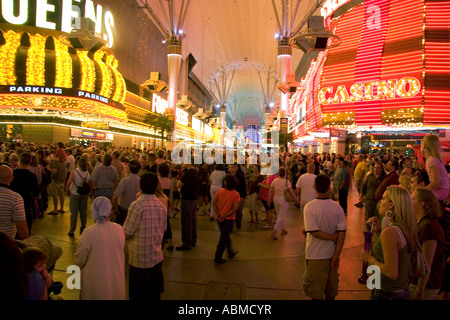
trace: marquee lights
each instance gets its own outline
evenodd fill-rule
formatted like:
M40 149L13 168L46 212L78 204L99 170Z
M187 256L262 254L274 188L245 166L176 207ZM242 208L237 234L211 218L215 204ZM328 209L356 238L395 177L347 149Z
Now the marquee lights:
M29 35L30 43L30 47L28 50L26 63L27 69L27 85L45 86L45 46L46 38L39 34L35 35Z
M420 92L421 86L419 80L413 77L405 77L399 80L384 80L353 84L350 88L350 95L346 85L339 85L334 93L333 87L325 87L320 90L318 96L320 103L324 105L353 102L390 99L401 98L407 98L415 96Z
M96 51L94 55L94 59L98 64L100 66L102 78L101 76L101 85L100 96L108 97L111 96L112 86L112 77L111 73L109 69L103 61L103 57L105 56L105 51L100 50Z
M81 68L82 78L80 89L80 90L84 91L93 92L95 88L95 82L96 78L95 73L95 68L94 63L88 56L86 51L77 51L77 55L80 61Z
M68 46L64 44L60 41L55 38L54 39L56 55L56 74L55 87L70 88L72 87L72 76L73 70L71 57L68 51Z
M15 32L11 30L3 34L6 43L2 46L0 46L0 84L11 85L15 85L17 78L15 73L16 53L20 45L21 34Z

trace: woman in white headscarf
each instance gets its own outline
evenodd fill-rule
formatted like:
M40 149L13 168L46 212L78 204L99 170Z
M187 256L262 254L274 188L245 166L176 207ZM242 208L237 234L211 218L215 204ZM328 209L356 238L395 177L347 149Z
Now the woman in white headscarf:
M74 257L76 263L81 269L81 287L80 300L126 300L125 275L125 257L124 252L125 238L123 228L119 225L109 221L109 217L112 207L110 200L105 197L97 197L94 201L91 209L95 224L85 229L79 240Z

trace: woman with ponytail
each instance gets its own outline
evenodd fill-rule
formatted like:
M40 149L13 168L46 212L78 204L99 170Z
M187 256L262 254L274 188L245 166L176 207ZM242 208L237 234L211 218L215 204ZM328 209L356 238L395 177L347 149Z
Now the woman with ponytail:
M387 217L390 223L382 230L380 220L376 217L370 218L367 223L373 226L374 240L371 251L361 251L361 259L379 268L381 274L380 289L373 289L371 298L374 300L409 300L411 296L409 286L409 277L408 277L412 252L415 250L417 241L416 224L411 196L407 190L400 186L389 186L383 195L380 206L380 217Z

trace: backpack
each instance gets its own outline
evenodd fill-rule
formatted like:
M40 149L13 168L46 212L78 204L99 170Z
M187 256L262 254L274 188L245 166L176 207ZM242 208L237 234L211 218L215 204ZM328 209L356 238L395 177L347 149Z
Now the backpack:
M77 193L81 195L85 195L90 193L90 187L88 183L87 184L86 179L85 177L84 180L78 171L79 170L75 170L75 171L83 180L81 186L74 185L77 187Z

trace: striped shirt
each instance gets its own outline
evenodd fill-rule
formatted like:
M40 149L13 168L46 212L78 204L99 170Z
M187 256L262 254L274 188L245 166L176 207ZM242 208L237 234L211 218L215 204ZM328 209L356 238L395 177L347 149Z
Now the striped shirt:
M128 241L129 260L129 264L137 268L151 268L163 260L162 243L164 233L167 227L167 209L155 195L144 194L131 204L128 210L128 214L123 226L125 234L132 237Z
M16 236L17 231L15 223L19 221L26 221L25 215L24 204L22 197L17 193L5 186L0 186L0 230L8 234L12 239Z

